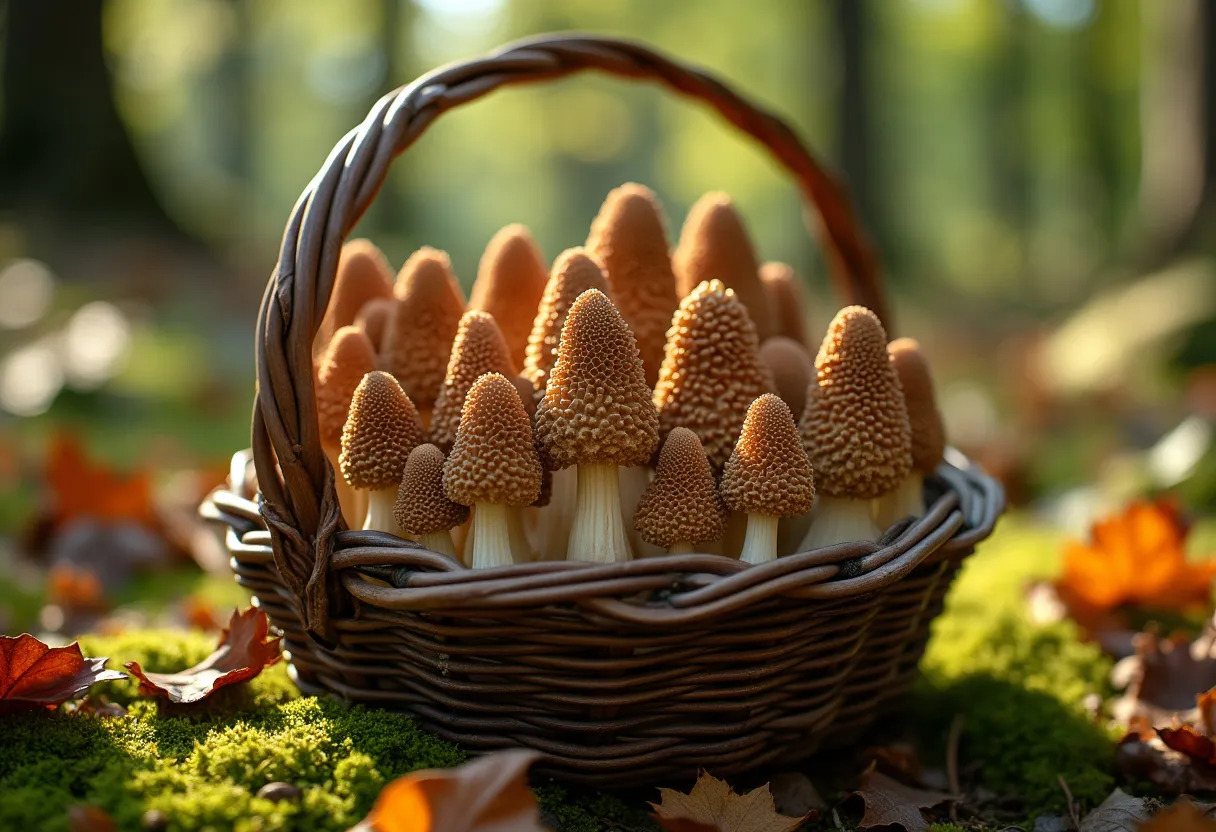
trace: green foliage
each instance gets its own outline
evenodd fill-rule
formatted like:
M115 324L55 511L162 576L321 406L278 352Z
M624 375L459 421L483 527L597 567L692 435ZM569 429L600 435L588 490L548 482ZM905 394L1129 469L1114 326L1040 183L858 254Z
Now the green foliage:
M659 828L643 808L627 804L615 796L604 794L574 792L555 784L537 787L536 794L543 818L554 827L564 832L649 832Z

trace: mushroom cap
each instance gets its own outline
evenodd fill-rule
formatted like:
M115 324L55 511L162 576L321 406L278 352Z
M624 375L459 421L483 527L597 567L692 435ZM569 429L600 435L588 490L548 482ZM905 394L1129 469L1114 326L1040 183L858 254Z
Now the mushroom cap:
M658 442L658 419L634 336L606 294L592 288L581 294L571 307L561 335L559 353L536 411L537 439L548 464L558 469L581 463L596 463L630 467L648 462Z
M722 496L727 505L737 511L774 517L789 517L801 515L810 510L814 501L815 489L811 463L805 451L791 411L781 398L772 394L765 394L754 401L748 411L736 448L724 467L721 484Z
M481 375L494 372L511 377L515 376L515 368L502 333L494 317L485 311L469 310L461 317L449 360L445 379L433 411L429 428L430 440L441 448L450 448L455 439L460 422L463 405L468 391Z
M354 392L348 416L342 431L339 465L344 478L350 486L360 489L379 490L399 485L409 453L423 441L423 432L413 403L390 374L378 370L365 375Z
M654 386L663 357L666 332L679 300L668 247L665 224L657 197L648 187L635 183L628 183L610 191L592 225L586 246L588 251L603 267L614 303L635 335L646 372L647 383Z
M375 353L371 342L358 326L346 326L337 330L317 364L316 402L319 426L322 442L339 442L349 412L352 398L364 376L375 369Z
M680 427L671 431L663 442L654 478L643 492L636 506L635 526L645 541L666 548L679 542L702 543L719 539L725 531L725 511L717 490L711 468L699 439L690 429Z
M785 336L776 335L763 342L759 349L759 358L769 370L773 378L777 392L794 413L801 414L805 408L807 387L815 374L814 361L801 343Z
M527 228L521 224L511 224L498 231L490 241L480 261L478 273L471 292L469 308L483 311L492 315L498 323L515 366L522 364L533 323L548 277L545 262L538 246Z
M546 285L534 320L525 355L523 374L531 383L538 395L543 392L549 373L557 359L562 329L570 308L579 295L589 289L596 289L608 294L607 281L598 263L591 259L582 248L571 248L561 253L553 264L552 273Z
M731 198L723 192L710 192L699 199L690 210L683 227L679 243L672 257L679 292L682 298L704 281L718 279L735 291L754 322L759 339L763 340L775 333L767 292L759 276L759 265L754 248L743 222Z
M469 508L449 499L444 490L443 484L444 454L435 445L427 443L417 446L408 456L393 513L398 525L407 533L420 535L431 534L448 530L465 522L469 516Z
M769 306L776 334L792 339L805 347L807 343L805 324L806 309L802 287L791 266L785 263L772 261L764 263L760 268L759 275L769 298Z
M317 339L323 345L327 345L339 328L352 324L360 310L372 299L392 297L393 271L385 256L375 244L366 239L355 239L345 243L340 252L333 287L326 310L318 329Z
M678 426L688 427L698 435L715 470L720 470L732 453L749 406L757 397L772 391L774 385L768 370L759 358L756 331L747 311L734 292L718 280L703 282L681 301L669 331L664 361L654 393L654 401L659 411L660 429L664 434Z
M942 460L946 443L945 431L941 415L936 403L932 380L928 364L918 342L911 338L900 338L888 344L888 352L903 391L911 430L911 448L913 468L921 472L928 473L936 469Z
M375 351L379 351L384 340L385 333L389 327L396 301L391 296L380 298L373 298L364 304L355 319L354 325L359 327L365 332Z
M464 308L463 295L450 267L447 253L424 246L414 253L404 265L393 288L393 293L397 301L380 352L382 363L396 377L407 394L422 409L431 409L438 396L446 371L450 351Z
M817 385L810 386L801 426L805 447L811 460L821 492L833 496L857 499L873 499L898 487L911 469L911 431L902 389L887 352L885 331L875 314L861 305L840 309L829 328L816 359Z
M495 372L480 377L467 394L455 442L444 466L444 491L452 501L468 506L481 502L521 506L532 504L539 495L542 472L535 446L532 425L514 385L505 377Z

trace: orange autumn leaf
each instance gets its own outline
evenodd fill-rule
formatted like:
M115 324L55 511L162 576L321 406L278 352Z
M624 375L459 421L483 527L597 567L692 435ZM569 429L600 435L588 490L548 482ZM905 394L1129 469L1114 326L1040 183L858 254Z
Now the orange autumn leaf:
M776 810L773 796L767 783L740 796L724 781L702 771L690 792L686 794L670 789L660 788L661 802L657 804L651 803L656 821L666 832L794 832L811 816L791 817L779 814Z
M99 577L94 571L65 564L58 564L49 571L47 582L47 597L50 602L74 610L90 611L104 609L104 591Z
M1136 832L1216 832L1216 820L1187 799L1180 799L1172 805L1161 810L1149 820L1139 822L1136 827Z
M1186 559L1185 542L1188 530L1174 505L1167 501L1135 501L1121 514L1108 517L1093 524L1090 543L1074 541L1065 544L1063 574L1057 585L1060 594L1070 608L1099 613L1124 605L1159 609L1182 610L1205 606L1210 602L1212 580L1216 575L1216 560L1193 563Z
M131 521L150 526L156 526L150 471L139 470L124 474L89 460L77 438L62 432L53 438L47 454L46 479L53 501L53 523L57 526L76 518L88 518L104 521Z

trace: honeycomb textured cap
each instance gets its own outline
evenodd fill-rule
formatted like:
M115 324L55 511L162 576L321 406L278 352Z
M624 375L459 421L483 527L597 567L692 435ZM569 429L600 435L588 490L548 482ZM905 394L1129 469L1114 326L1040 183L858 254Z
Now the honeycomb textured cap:
M446 371L450 351L464 308L463 295L451 270L448 255L436 249L425 247L415 252L403 266L392 291L397 300L381 351L383 366L392 373L418 407L430 410L437 399Z
M777 335L768 339L760 346L759 357L772 375L776 391L789 406L792 412L800 415L805 408L807 387L815 374L814 361L802 344L788 337Z
M375 370L375 355L372 344L362 329L355 326L346 326L338 330L318 362L316 396L319 427L322 441L336 443L340 440L354 392L366 374Z
M412 451L407 459L396 502L393 511L394 517L402 529L408 533L422 535L446 531L465 522L469 516L469 508L449 500L443 487L444 454L435 445L427 443L418 446Z
M481 376L467 394L454 446L444 466L444 490L449 498L467 507L481 502L521 506L532 504L539 495L542 474L540 462L535 448L532 424L512 382L498 373Z
M701 283L680 304L668 334L665 356L654 395L663 435L679 426L688 427L698 435L715 470L719 472L733 450L749 406L758 397L773 390L773 382L768 370L759 359L757 334L747 311L734 292L716 280Z
M466 395L478 378L487 373L499 373L512 378L515 374L515 368L502 333L494 317L484 311L470 310L462 316L453 344L443 385L433 411L430 424L430 440L441 448L450 448L455 439Z
M805 346L807 342L805 327L806 308L802 288L792 267L784 263L774 261L765 263L760 267L759 274L769 299L769 307L772 315L775 334L787 337Z
M587 250L603 267L615 304L635 335L646 373L647 384L654 386L663 357L666 333L679 300L671 262L662 210L655 194L642 184L628 183L610 191L593 223L587 242Z
M561 337L558 356L536 412L537 438L548 463L558 469L581 463L598 463L629 467L647 463L658 443L658 418L633 334L613 304L604 293L593 289L582 293L571 307Z
M364 239L355 239L344 244L340 252L333 287L328 305L319 328L319 336L327 344L337 329L352 324L361 309L372 299L391 297L392 291L393 271L383 253L371 241Z
M579 295L592 288L608 294L607 281L598 263L591 259L582 248L572 248L563 252L554 263L552 273L545 287L533 324L526 351L523 374L531 383L538 397L543 392L550 371L556 361L562 330L570 308Z
M499 324L515 366L522 364L535 316L548 278L545 262L538 246L527 228L519 223L501 228L490 241L481 259L477 276L470 297L469 308L484 311L492 315Z
M379 352L390 323L396 302L391 296L371 299L361 308L353 324L363 330L372 344L375 351Z
M690 210L682 230L680 241L672 258L680 296L686 296L702 282L716 278L735 291L754 322L760 341L775 333L767 292L759 276L759 266L754 248L741 218L729 196L719 192L712 192L703 196Z
M756 399L749 409L736 448L724 467L721 484L722 496L728 506L737 511L774 517L793 517L809 511L814 501L814 482L811 463L806 454L790 409L782 399L771 393Z
M901 386L887 352L885 331L874 313L860 305L840 309L829 328L816 358L817 388L808 389L808 400L800 427L821 491L832 496L859 499L876 498L896 488L911 470L911 431Z
M937 406L928 363L917 341L910 338L900 338L890 343L887 350L903 391L911 430L912 467L921 472L928 473L936 469L942 460L946 442L945 431L940 412Z
M394 378L386 372L374 371L365 375L354 392L348 417L342 431L339 465L344 478L354 488L378 490L399 486L409 453L423 441L423 431L414 405Z
M724 534L725 514L705 452L695 433L685 428L676 428L665 439L660 453L654 478L640 497L635 512L635 526L646 542L666 548L679 542L704 543L719 539Z

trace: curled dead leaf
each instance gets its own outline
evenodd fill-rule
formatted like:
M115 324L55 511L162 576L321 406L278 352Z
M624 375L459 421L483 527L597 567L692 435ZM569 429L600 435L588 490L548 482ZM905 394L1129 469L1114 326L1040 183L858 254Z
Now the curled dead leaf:
M39 708L54 708L66 701L79 697L92 685L98 682L125 679L124 673L104 669L107 658L84 658L78 643L63 647L52 648L31 635L25 634L17 637L0 637L0 715Z
M1209 813L1212 807L1207 807L1207 812L1188 799L1181 799L1170 806L1160 810L1149 820L1140 822L1136 827L1136 832L1216 832L1216 822Z
M1131 832L1137 824L1147 819L1150 813L1144 798L1129 795L1116 787L1105 800L1081 821L1079 832Z
M735 793L726 782L702 771L690 792L686 794L670 789L660 789L661 803L652 805L656 821L667 832L792 832L809 819L813 813L797 817L782 815L776 811L773 795L766 784L742 795Z
M861 829L890 825L897 826L909 832L923 832L929 828L922 811L950 801L957 801L957 797L945 793L909 787L877 771L873 763L863 776L859 789L852 794L862 797L865 807L865 813L859 825Z
M1155 727L1168 725L1175 720L1189 723L1197 720L1196 697L1216 686L1216 624L1210 621L1203 632L1193 641L1177 638L1162 638L1153 629L1139 634L1134 638L1135 655L1120 662L1112 673L1112 682L1117 686L1126 686L1126 693L1112 704L1112 713L1121 724L1130 725L1134 718L1143 717Z

